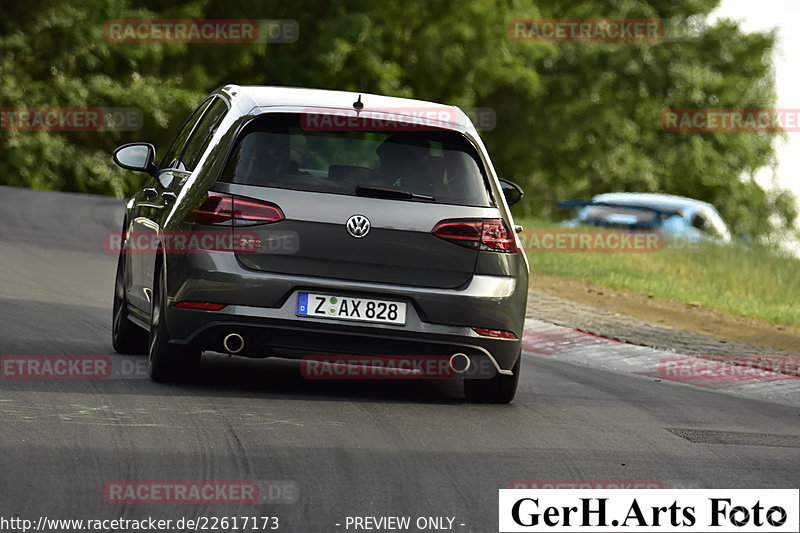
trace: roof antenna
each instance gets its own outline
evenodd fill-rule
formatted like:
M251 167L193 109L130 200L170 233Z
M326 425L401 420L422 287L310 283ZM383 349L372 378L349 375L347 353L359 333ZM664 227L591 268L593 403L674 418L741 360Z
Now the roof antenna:
M364 107L364 105L362 102L362 95L359 95L358 100L352 104L357 113L361 111Z

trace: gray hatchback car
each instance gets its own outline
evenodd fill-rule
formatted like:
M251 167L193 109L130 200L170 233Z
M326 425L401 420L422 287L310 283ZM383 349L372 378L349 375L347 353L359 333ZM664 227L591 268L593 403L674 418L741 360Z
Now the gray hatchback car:
M131 143L118 148L112 157L119 166L151 175L145 186L128 202L120 242L113 311L113 346L118 353L147 353L151 378L163 382L189 376L205 350L245 356L305 358L319 354L444 361L453 374L463 378L465 395L471 401L507 403L513 399L518 382L529 269L508 206L522 198L521 188L496 176L486 150L469 118L458 108L423 101L337 91L273 87L224 86L213 93L190 116L158 164L151 143Z

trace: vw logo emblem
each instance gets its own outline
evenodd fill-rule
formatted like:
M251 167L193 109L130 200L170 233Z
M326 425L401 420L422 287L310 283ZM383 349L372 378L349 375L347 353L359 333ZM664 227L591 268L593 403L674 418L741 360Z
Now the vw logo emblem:
M370 222L364 215L353 215L347 220L346 225L347 230L350 235L355 238L364 238L369 232L371 227Z

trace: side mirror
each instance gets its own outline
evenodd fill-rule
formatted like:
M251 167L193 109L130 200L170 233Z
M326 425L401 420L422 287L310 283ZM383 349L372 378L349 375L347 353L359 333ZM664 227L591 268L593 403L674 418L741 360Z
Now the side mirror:
M157 169L154 163L155 155L155 149L153 145L149 143L130 143L121 146L114 150L112 156L115 163L119 166L124 169L142 172L146 173L152 176L156 175Z
M515 183L505 179L500 178L500 182L503 193L509 206L517 203L524 197L524 192L520 186Z

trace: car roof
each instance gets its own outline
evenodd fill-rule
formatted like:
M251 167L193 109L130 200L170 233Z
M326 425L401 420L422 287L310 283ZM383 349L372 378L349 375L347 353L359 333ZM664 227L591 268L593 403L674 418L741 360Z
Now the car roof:
M364 112L372 110L395 113L412 117L414 112L422 110L432 113L441 112L441 117L445 117L449 120L437 120L437 122L459 126L466 129L473 129L473 125L465 113L459 107L415 99L377 95L369 93L319 89L275 86L249 86L227 85L217 90L224 93L233 101L238 101L245 108L261 107L322 108L344 109L353 110L353 104L361 97Z
M685 197L673 195L652 193L606 193L594 196L592 202L602 202L632 204L649 205L684 209L694 211L704 208L710 208L716 212L716 209L709 203L702 201Z

